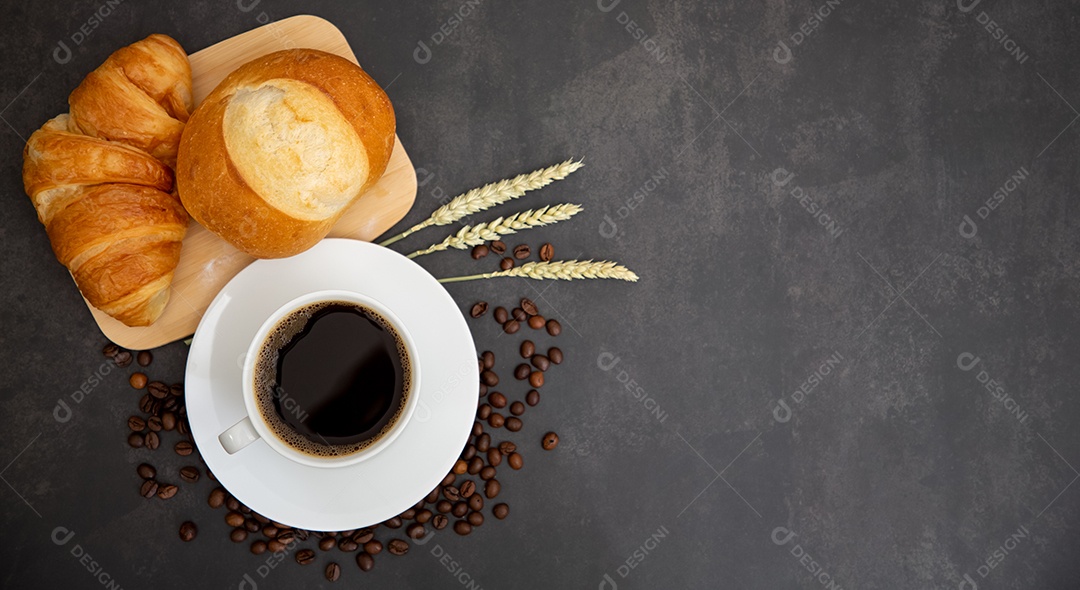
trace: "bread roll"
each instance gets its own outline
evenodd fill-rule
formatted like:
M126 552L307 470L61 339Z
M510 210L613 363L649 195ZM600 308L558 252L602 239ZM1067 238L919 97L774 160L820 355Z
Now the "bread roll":
M384 91L357 65L339 56L311 49L293 49L269 54L244 65L225 78L192 114L182 134L177 165L177 189L185 207L199 223L239 249L259 258L286 257L302 252L323 238L346 209L383 175L395 142L395 120L392 106Z

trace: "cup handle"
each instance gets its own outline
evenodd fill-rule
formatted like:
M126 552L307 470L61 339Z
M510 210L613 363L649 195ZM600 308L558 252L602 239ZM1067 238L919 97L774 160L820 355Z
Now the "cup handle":
M230 455L236 453L260 438L251 421L250 417L245 416L244 418L229 428L218 437L219 442Z

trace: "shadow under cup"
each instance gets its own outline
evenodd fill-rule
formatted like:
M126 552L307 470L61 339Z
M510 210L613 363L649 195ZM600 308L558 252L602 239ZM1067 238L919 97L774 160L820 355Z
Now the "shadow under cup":
M231 455L261 437L273 450L294 461L315 467L336 467L350 465L373 456L400 435L416 407L419 376L415 347L406 329L391 311L378 301L350 291L323 291L296 298L268 317L253 339L244 363L243 384L247 416L218 437L222 444Z

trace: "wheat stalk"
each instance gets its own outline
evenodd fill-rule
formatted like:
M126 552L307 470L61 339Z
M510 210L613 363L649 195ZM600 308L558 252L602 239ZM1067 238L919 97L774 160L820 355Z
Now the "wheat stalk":
M537 209L520 212L505 218L500 217L488 222L462 228L459 232L428 248L416 251L406 256L413 258L449 248L464 249L490 241L497 240L504 235L514 234L518 231L539 227L566 220L582 210L580 206L573 204L560 204Z
M446 283L502 277L521 277L539 280L550 279L570 280L577 279L613 279L634 282L638 281L638 276L627 268L612 261L585 261L572 260L568 261L532 262L507 270L480 274L439 279L439 283Z
M380 243L381 246L387 246L425 228L435 225L446 225L472 214L520 197L529 191L541 188L557 180L561 180L584 165L579 161L575 162L571 159L556 165L479 187L459 195L438 209L426 220L399 234Z

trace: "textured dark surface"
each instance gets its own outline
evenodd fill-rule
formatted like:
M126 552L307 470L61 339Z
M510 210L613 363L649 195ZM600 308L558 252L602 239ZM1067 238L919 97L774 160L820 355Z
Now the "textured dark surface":
M580 201L587 211L569 223L532 232L528 242L554 241L558 257L618 258L642 275L641 283L492 281L451 287L464 309L480 297L504 305L526 294L563 319L566 363L552 374L541 405L525 414L525 469L502 478L511 516L462 539L447 530L401 559L384 554L366 576L343 554L342 586L455 588L470 580L482 588L819 588L1075 588L1078 584L1080 417L1078 210L1080 70L1077 2L983 2L967 13L952 1L703 3L584 1L523 4L284 2L195 1L164 4L130 0L117 5L78 47L70 39L101 5L3 2L0 41L1 280L0 517L5 535L0 585L13 588L97 587L101 583L71 552L77 542L122 588L235 588L247 572L264 588L317 587L327 556L304 569L289 560L260 577L260 559L228 541L222 515L205 507L206 480L167 502L141 500L133 467L149 456L124 445L124 421L137 399L126 384L128 370L114 370L59 424L52 408L102 367L102 340L21 189L22 139L64 106L69 91L113 50L153 32L168 33L192 52L270 20L311 12L335 22L395 103L401 134L424 183L408 221L420 221L447 195L572 156L586 157L583 171L528 198L530 204ZM438 277L491 267L457 252L431 255L422 261ZM152 376L181 380L187 347L178 343L156 350ZM473 324L478 347L509 356L513 344L490 319ZM1014 175L1026 177L983 219L978 210ZM179 543L176 527L190 517L202 527L196 543ZM563 437L557 452L539 451L539 436L552 427ZM57 526L76 532L64 547L49 539ZM439 236L432 229L401 245L420 248ZM74 48L63 66L52 57L62 39ZM175 468L183 463L165 450L154 461ZM417 63L418 40L431 48L430 62ZM831 358L828 376L811 377Z

